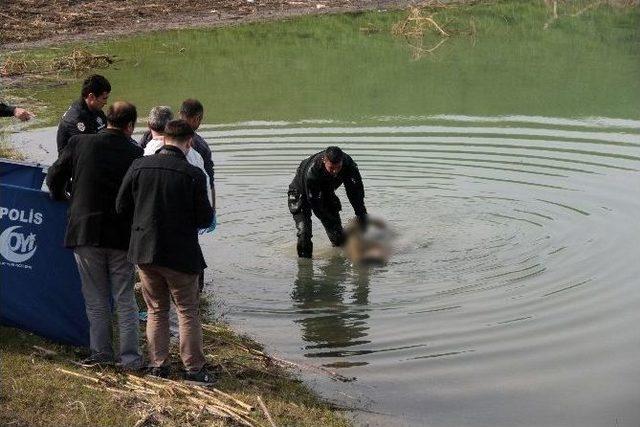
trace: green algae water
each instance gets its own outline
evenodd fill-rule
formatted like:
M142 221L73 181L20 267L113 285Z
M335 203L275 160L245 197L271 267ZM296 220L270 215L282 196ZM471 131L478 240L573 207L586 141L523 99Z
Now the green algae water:
M637 426L640 422L639 248L640 228L640 21L638 11L601 8L558 20L545 31L546 11L528 2L506 2L462 11L465 20L474 17L477 35L451 37L432 54L416 60L405 40L390 36L391 25L403 15L379 12L354 15L317 17L223 29L178 31L112 41L95 47L119 56L117 67L104 72L113 84L112 98L133 101L143 117L151 106L166 104L177 108L184 97L198 97L206 107L205 123L200 130L213 149L216 170L219 229L201 240L208 263L207 289L221 304L225 319L265 343L271 352L293 361L324 366L356 381L335 382L323 375L307 377L323 394L342 405L367 410L355 413L356 424L431 426ZM369 214L385 219L397 235L392 260L385 266L366 269L352 266L340 251L331 247L318 221L314 221L315 260L298 262L295 252L295 228L286 206L286 189L301 159L329 145L339 145L357 161L364 176ZM18 135L16 139L35 160L52 162L55 130L48 128ZM41 92L53 117L60 115L79 90L74 85ZM342 189L343 220L353 215Z

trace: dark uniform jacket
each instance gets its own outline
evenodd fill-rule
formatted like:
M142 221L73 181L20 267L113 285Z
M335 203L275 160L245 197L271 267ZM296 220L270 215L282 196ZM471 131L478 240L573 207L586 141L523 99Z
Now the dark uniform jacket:
M0 102L0 117L10 117L14 115L14 112L16 107L8 105L4 103Z
M298 193L302 196L300 200L302 204L301 208L310 207L315 211L328 209L338 212L341 208L339 200L335 195L335 191L340 185L344 184L347 195L357 217L362 218L366 216L366 209L364 203L364 188L358 167L351 157L345 154L342 168L339 174L335 177L328 173L323 164L323 158L324 152L320 152L302 161L290 186L290 190Z
M124 177L132 162L143 155L142 149L130 142L129 138L118 129L106 129L95 135L79 135L72 137L54 164L48 169L47 184L54 199L65 200L65 191L69 177L74 181L68 217L68 223L64 243L66 247L89 246L127 250L130 237L131 219L117 214L115 208L115 200Z
M185 156L179 148L165 144L156 154L136 160L128 171L120 189L116 203L116 210L123 215L133 215L133 223L128 258L134 264L149 264L166 267L184 273L196 274L202 271L206 266L198 241L198 229L209 227L213 218L213 210L207 196L205 176L200 169L188 163Z
M89 109L86 103L83 99L79 99L72 104L63 116L59 124L57 134L57 140L58 154L60 154L72 136L80 134L94 134L105 128L107 124L106 116L101 110L96 112Z
M212 159L212 153L210 147L206 142L199 134L195 133L192 142L192 147L202 156L204 163L204 168L210 180L211 187L214 187L214 163ZM143 133L139 143L142 148L145 149L147 144L152 138L151 132L148 130Z

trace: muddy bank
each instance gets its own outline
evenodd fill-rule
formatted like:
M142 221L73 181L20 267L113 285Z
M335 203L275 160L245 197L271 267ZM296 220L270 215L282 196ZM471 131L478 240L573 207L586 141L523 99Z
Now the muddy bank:
M52 0L16 0L3 5L0 11L0 50L12 50L46 46L67 42L83 40L93 40L110 36L119 36L161 30L200 27L211 27L259 21L274 20L303 15L401 8L411 4L411 0L186 0L179 2L171 0L135 0L124 2L117 0Z

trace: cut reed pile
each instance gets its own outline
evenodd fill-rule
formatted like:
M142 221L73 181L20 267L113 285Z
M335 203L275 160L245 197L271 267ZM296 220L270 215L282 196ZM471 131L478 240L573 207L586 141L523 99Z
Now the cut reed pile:
M93 69L107 68L116 61L115 56L100 54L96 55L85 49L76 49L69 53L49 58L39 58L29 54L17 53L4 56L0 70L0 77L9 77L33 75L44 76L58 73L64 71L70 71L76 73L84 72Z
M298 380L291 376L290 369L315 373L343 382L352 380L324 367L303 364L289 361L263 353L261 345L246 337L237 335L223 324L203 324L203 339L206 358L218 374L218 381L213 388L189 384L179 379L180 366L178 345L174 342L171 347L172 373L170 379L165 379L123 371L117 368L91 368L83 369L63 352L53 350L40 345L32 345L31 360L45 361L55 365L55 374L67 378L67 382L83 388L86 393L109 396L113 404L137 420L134 426L223 426L234 425L250 426L300 425L346 427L349 422L331 409L345 409L345 405L338 405L320 401ZM76 412L80 412L88 423L94 408L89 400L79 393L71 401Z
M172 380L153 377L142 377L130 374L99 372L86 374L75 372L61 368L57 368L58 372L85 380L84 387L97 391L106 390L113 394L116 399L126 402L127 406L135 405L142 416L134 426L155 425L169 421L176 424L197 422L204 423L209 419L229 420L240 425L251 427L259 425L257 420L253 418L255 407L249 404L215 388L207 388L188 384ZM266 405L263 410L266 417L271 418Z

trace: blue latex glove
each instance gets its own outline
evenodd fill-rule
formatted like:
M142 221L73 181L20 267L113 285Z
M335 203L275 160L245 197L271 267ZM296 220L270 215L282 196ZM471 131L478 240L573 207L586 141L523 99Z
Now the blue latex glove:
M213 218L213 219L209 227L202 229L199 230L198 233L200 235L213 232L216 228L217 224L217 216L215 212Z

